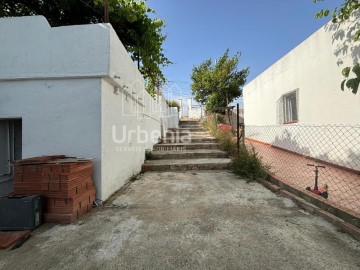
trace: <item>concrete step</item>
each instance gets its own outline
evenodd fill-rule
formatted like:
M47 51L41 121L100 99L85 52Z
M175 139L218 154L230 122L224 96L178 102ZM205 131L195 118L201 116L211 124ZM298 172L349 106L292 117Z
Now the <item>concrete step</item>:
M192 159L213 158L227 158L227 154L224 152L220 150L216 149L195 149L197 150L193 150L165 151L154 151L152 152L153 156L153 160L166 159Z
M200 126L200 122L198 121L180 121L179 124L181 126Z
M198 127L204 127L200 124L188 124L184 123L186 124L180 123L179 122L179 127L186 127L184 128L189 127L195 127L193 128Z
M200 120L180 120L179 123L190 123L191 124L196 123L200 123Z
M169 129L169 131L176 131L174 132L178 131L182 132L183 131L198 132L202 132L200 131L206 132L206 129L205 129L201 127L180 127L176 129Z
M180 137L173 137L169 138L167 137L162 139L162 143L211 143L216 142L216 139L214 137L204 136L182 136Z
M206 159L175 159L159 160L155 160L145 161L145 164L143 164L142 169L143 172L150 171L174 171L197 170L228 170L230 167L230 159L226 158L217 158L215 159L210 158Z
M209 136L209 133L207 132L202 131L198 132L199 131L194 132L178 131L169 131L166 133L166 137L169 138L174 137L174 138L186 136L193 136L198 137L205 136L205 137Z
M219 149L219 144L217 143L162 143L154 146L154 151L162 151L160 152L167 151L183 151L187 150L204 149Z

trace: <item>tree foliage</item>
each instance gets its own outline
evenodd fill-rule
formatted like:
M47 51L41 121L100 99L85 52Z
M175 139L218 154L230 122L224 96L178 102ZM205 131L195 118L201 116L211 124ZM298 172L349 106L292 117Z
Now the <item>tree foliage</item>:
M226 106L235 99L242 95L242 87L245 83L249 72L249 68L245 68L241 70L238 70L238 65L240 58L240 52L229 58L229 49L227 49L225 53L213 64L211 59L206 60L198 66L193 67L191 78L192 80L191 90L195 100L201 104L205 104L207 109L212 109Z
M166 36L162 32L166 22L155 17L155 11L146 5L146 0L137 1L133 0L108 0L109 6L109 14L110 22L123 44L130 54L133 60L137 62L139 70L147 80L149 92L154 92L156 87L166 82L161 68L171 63L164 54L163 46ZM103 20L103 0L49 0L45 1L41 0L0 0L0 17L36 15L42 15L46 17L51 26L57 26L96 23L101 23Z
M332 10L327 9L323 9L316 13L315 17L318 18L326 17L331 15L333 23L342 23L347 21L351 18L352 14L360 9L360 0L344 0L340 7L335 8ZM355 63L353 67L347 66L342 70L342 74L345 78L341 84L341 89L344 91L345 86L353 91L351 92L355 94L358 92L360 81L360 63ZM351 40L354 42L359 41L360 37L360 22L356 21L352 29L349 34L351 35ZM318 2L322 2L325 0L313 0L314 3Z

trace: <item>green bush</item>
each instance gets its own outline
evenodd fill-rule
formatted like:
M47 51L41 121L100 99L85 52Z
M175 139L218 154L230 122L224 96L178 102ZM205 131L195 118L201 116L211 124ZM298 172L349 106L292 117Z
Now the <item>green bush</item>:
M239 154L237 150L236 138L231 131L222 131L218 126L219 119L217 119L216 115L212 114L207 117L202 123L205 129L207 129L211 135L215 137L219 142L220 149L228 153L232 160L231 165L232 171L236 174L240 176L248 179L248 181L252 181L259 178L267 178L270 167L264 164L253 147L245 147L244 145L240 145Z
M215 137L217 137L218 129L217 123L215 115L210 115L204 120L202 122L203 127L208 130L211 135Z
M146 149L145 152L145 160L152 160L153 158L153 154L151 149Z
M236 149L236 143L234 139L235 139L231 131L222 131L218 126L218 120L215 115L211 115L206 119L202 122L202 123L205 129L207 129L211 135L215 137L219 142L220 149L226 152L230 155L232 155Z
M266 178L268 175L269 167L263 164L261 159L258 155L254 148L247 149L245 146L241 146L238 153L237 153L232 157L231 168L234 173L240 176L248 179L248 181L252 181L261 178Z
M132 174L132 175L129 180L130 182L134 182L140 179L140 174Z
M168 106L171 107L177 107L178 109L179 112L180 110L180 105L178 101L174 100L165 100Z
M216 137L219 142L220 149L226 152L230 155L232 155L236 153L237 147L235 139L233 135L230 131L225 131L219 130Z

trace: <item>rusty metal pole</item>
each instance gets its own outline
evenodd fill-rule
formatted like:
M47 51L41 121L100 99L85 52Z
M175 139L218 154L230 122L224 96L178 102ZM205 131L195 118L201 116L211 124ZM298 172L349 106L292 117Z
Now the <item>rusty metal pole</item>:
M239 120L240 122L239 113L239 103L237 103L237 152L239 155L240 149L240 136L239 132L240 126Z
M104 0L104 23L109 23L109 9L108 0Z

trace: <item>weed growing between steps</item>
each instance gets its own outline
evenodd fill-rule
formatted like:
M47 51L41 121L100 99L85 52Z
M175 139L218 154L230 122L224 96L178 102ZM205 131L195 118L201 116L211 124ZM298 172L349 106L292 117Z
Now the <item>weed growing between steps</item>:
M236 139L233 135L231 131L222 131L218 126L216 115L211 115L206 119L202 121L203 127L208 130L210 134L216 138L219 142L220 149L226 152L230 156L232 160L231 164L231 168L234 173L251 181L255 180L259 178L268 178L268 171L270 170L270 166L264 164L251 144L247 147L243 145L240 146L239 153L237 151Z
M145 160L152 160L154 158L153 155L152 150L150 149L146 149L145 152Z

